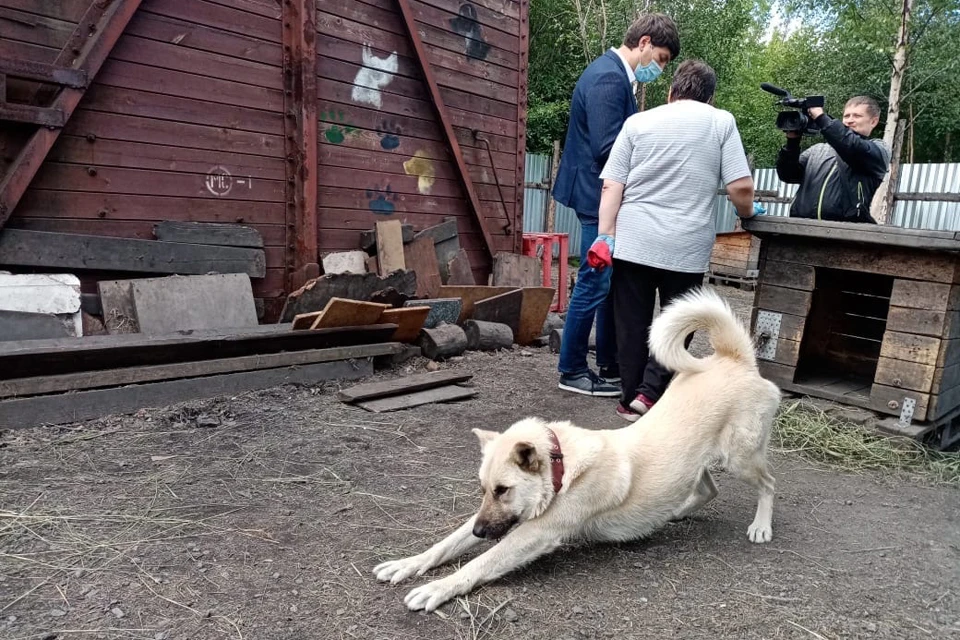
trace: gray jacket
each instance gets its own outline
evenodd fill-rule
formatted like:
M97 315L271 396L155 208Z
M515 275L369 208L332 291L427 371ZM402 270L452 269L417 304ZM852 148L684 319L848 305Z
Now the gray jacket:
M883 140L867 138L844 126L842 122L822 113L816 121L826 142L814 145L801 153L799 138L789 139L778 155L777 172L782 181L801 185L791 207L790 217L795 217L839 221L876 223L869 214L871 202L889 167L890 152Z

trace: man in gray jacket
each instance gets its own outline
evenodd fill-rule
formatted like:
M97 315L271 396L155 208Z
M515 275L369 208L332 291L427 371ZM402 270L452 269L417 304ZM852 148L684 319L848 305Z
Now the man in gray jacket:
M879 122L880 111L876 101L866 96L850 98L845 107L842 121L833 119L820 108L812 108L807 111L819 127L825 142L814 145L801 153L799 132L789 132L787 143L779 153L776 166L778 175L783 182L801 184L790 210L791 217L838 221L876 223L869 213L871 202L889 167L890 151L882 140L870 139L870 135Z

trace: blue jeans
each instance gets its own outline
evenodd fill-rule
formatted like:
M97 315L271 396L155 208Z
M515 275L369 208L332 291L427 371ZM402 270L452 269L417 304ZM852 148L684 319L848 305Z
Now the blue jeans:
M569 304L563 331L558 369L562 375L574 375L586 372L588 368L587 358L589 337L596 317L596 359L598 367L608 367L617 363L617 349L612 300L610 295L612 268L596 271L587 265L587 252L598 236L598 222L581 220L580 265L576 282Z

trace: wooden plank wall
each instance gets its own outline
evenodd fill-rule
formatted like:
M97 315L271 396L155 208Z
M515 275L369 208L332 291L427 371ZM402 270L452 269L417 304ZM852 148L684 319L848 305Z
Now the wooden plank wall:
M740 277L756 277L758 268L761 240L746 231L725 232L717 235L710 259L710 269L712 273Z
M150 239L154 223L164 220L243 223L256 227L264 238L268 266L266 278L254 281L255 296L275 299L284 294L285 180L282 74L282 36L279 4L274 0L145 0L94 82L8 223L11 227ZM44 62L52 61L91 0L0 0L0 54ZM228 194L215 176L222 167L233 176ZM6 139L5 156L15 151L15 143Z
M492 263L458 177L457 169L435 112L396 0L324 0L317 3L319 154L319 243L321 253L358 247L358 231L372 228L378 220L399 219L419 229L442 222L446 216L456 216L461 245L466 249L478 282L485 282ZM522 197L524 125L518 104L525 104L526 3L515 0L410 0L411 6L434 73L497 250L513 252L522 230ZM472 135L474 129L484 133L490 144L492 163L485 146Z

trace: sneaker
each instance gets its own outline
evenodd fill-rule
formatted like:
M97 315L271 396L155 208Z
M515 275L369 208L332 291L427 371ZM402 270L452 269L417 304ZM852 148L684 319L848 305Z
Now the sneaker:
M601 367L599 369L599 376L608 382L613 383L620 383L621 379L620 372L618 363L613 365Z
M616 408L616 412L618 416L629 422L633 423L640 419L642 416L638 413L629 408L625 408L622 404L618 403Z
M588 371L580 374L570 375L561 375L558 387L559 389L590 396L601 397L615 397L620 395L621 391L620 386L603 379L591 371Z
M629 404L630 408L635 411L641 416L649 411L654 406L655 402L651 400L641 393Z

